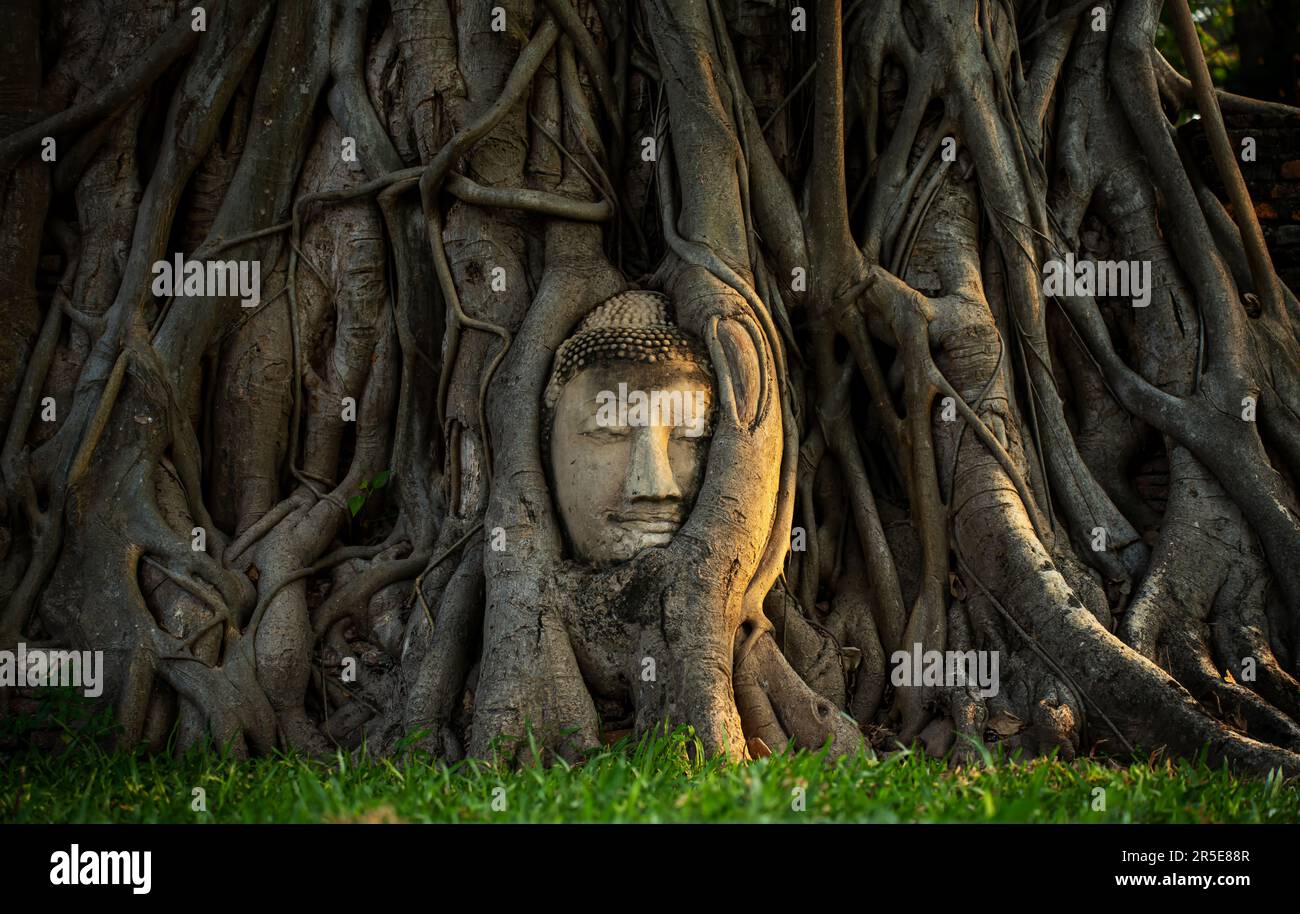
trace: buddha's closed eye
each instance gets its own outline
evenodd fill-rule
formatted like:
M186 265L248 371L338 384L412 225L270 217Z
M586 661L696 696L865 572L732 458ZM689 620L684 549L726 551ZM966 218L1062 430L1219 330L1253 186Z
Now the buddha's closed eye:
M598 444L603 443L612 443L624 441L630 436L632 430L625 426L601 426L597 425L586 429L581 432L581 436Z

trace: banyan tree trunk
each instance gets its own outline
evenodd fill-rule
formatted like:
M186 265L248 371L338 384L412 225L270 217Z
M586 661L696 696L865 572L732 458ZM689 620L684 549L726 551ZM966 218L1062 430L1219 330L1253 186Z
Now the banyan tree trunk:
M420 743L441 758L579 755L622 732L689 724L705 750L738 759L792 746L848 752L915 741L963 759L981 742L1040 752L1201 752L1243 770L1300 772L1300 304L1276 276L1220 112L1298 112L1214 90L1185 0L1163 4L1190 71L1182 76L1154 49L1161 0L811 0L803 5L750 0L204 0L118 0L57 4L17 0L0 11L3 351L0 361L0 644L101 651L122 742L185 748L210 736L243 752ZM718 400L702 486L673 541L606 568L576 561L559 517L544 455L542 395L558 348L595 306L628 289L658 290L711 359ZM261 292L181 285L158 292L156 264L256 264ZM1217 199L1172 127L1189 112L1202 116L1226 199ZM993 682L916 675L914 657L992 658ZM1060 264L1126 264L1132 288L1052 280ZM1167 474L1167 497L1155 500L1139 478L1151 466Z

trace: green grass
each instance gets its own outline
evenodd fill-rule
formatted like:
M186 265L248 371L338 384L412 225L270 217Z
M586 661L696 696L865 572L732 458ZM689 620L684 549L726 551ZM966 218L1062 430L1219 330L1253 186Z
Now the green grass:
M103 752L90 740L69 730L67 749L58 755L30 750L0 758L0 822L214 822L247 823L345 821L474 822L1082 822L1300 822L1300 792L1276 778L1249 781L1192 762L1120 765L1091 761L1068 764L1042 758L1021 762L987 758L987 764L954 770L935 760L902 751L877 760L861 756L828 763L821 753L793 753L738 766L688 760L689 734L615 745L578 766L531 767L506 773L468 762L448 769L412 753L399 760L339 757L325 762L279 755L241 763L218 751L195 752L183 758ZM206 793L206 812L192 809L195 787ZM1094 809L1097 787L1105 789L1105 809ZM796 810L797 788L803 788L804 809Z

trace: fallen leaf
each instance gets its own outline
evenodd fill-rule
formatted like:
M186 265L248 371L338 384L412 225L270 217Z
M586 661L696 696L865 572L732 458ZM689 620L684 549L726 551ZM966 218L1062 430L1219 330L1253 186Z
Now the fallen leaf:
M1017 733L1024 729L1025 723L1012 713L1001 711L989 718L986 727L1001 737L1008 737Z
M954 599L960 601L964 601L967 596L967 591L961 578L954 572L950 571L949 578L950 592Z

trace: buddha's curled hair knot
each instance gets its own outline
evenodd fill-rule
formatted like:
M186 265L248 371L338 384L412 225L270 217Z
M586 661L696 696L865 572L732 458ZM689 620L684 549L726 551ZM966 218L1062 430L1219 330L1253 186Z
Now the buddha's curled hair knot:
M710 364L704 347L675 323L669 299L661 293L639 290L630 290L614 296L593 309L583 320L575 332L561 344L556 353L553 370L544 393L543 436L549 431L550 418L564 385L584 368L600 363L617 360L650 363L675 361L693 363L711 378Z

